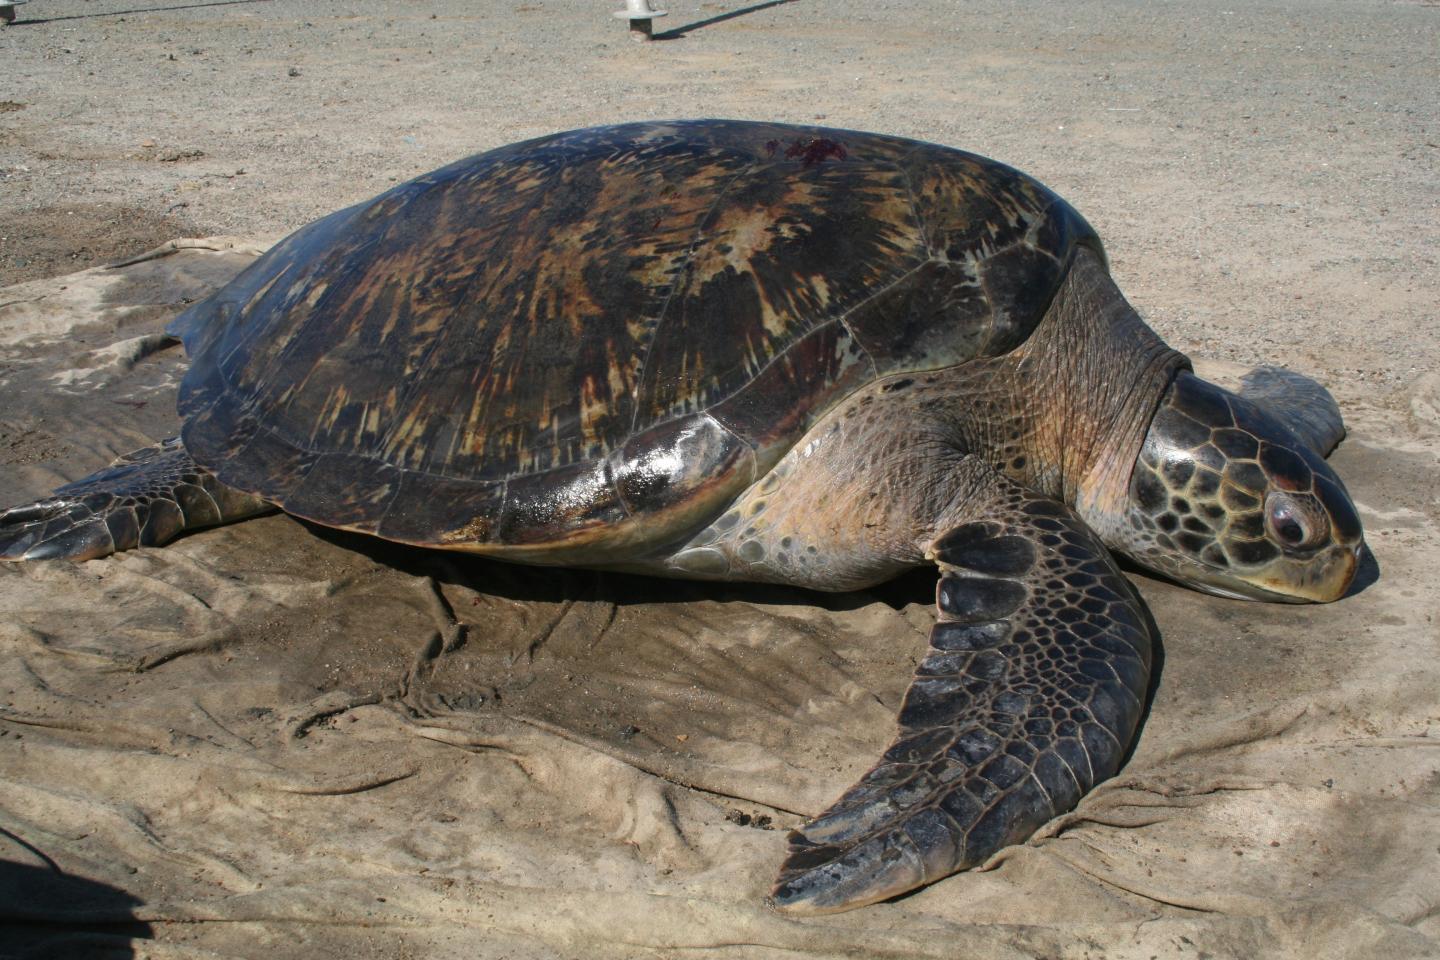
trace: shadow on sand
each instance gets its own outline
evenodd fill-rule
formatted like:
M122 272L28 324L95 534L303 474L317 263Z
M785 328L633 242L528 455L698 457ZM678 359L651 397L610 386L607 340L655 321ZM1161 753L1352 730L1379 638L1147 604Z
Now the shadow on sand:
M108 960L137 956L136 942L150 939L153 932L150 924L135 919L134 912L141 902L129 893L103 883L65 873L45 855L7 831L0 831L5 837L36 854L47 865L35 866L0 859L0 954L10 957L104 958Z

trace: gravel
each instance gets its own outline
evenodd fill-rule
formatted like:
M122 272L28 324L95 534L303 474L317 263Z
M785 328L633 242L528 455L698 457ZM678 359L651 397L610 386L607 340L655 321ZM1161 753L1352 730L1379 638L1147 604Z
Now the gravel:
M1078 206L1105 238L1120 285L1161 332L1180 348L1240 362L1275 361L1325 376L1339 394L1383 399L1437 366L1440 230L1438 9L1434 3L1230 2L922 2L669 3L658 42L633 43L605 4L248 0L177 4L128 0L35 0L0 35L0 284L71 269L145 247L170 234L219 233L273 236L463 155L559 129L642 118L713 116L763 118L877 130L965 147L1032 172Z

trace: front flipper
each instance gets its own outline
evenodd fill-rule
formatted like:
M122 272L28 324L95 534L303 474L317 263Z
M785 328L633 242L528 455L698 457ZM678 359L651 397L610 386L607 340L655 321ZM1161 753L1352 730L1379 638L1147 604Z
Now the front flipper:
M1086 791L1115 773L1139 722L1148 683L1151 637L1142 605L1100 542L1067 507L1009 486L983 520L962 524L938 537L928 551L942 571L937 591L938 621L899 715L900 735L876 766L824 813L792 833L773 897L778 907L798 914L836 912L886 899L983 862L1003 846L1022 841L1046 821L1073 808Z
M225 486L195 464L177 437L126 455L104 469L81 480L58 488L51 497L26 505L0 511L0 562L59 558L92 559L139 546L160 546L188 529L221 524L274 510L272 504Z

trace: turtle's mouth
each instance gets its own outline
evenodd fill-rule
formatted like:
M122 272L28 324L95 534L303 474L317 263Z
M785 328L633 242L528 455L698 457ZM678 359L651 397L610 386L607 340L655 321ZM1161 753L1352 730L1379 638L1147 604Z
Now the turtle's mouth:
M1267 589L1251 584L1237 584L1232 582L1228 587L1197 579L1191 583L1196 589L1209 594L1229 599L1240 600L1298 604L1315 602L1308 598Z
M1304 561L1282 558L1253 575L1243 576L1232 570L1222 573L1209 571L1186 579L1197 588L1214 595L1235 599L1290 603L1324 603L1336 601L1346 594L1359 569L1362 544L1332 547L1323 558L1313 557Z

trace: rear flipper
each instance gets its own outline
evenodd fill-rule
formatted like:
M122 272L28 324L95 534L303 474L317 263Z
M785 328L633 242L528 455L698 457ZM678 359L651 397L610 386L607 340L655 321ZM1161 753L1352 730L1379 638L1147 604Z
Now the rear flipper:
M1148 684L1151 640L1146 613L1101 543L1067 507L1000 481L1001 489L976 521L957 526L935 540L928 553L942 569L937 594L939 620L899 715L900 734L878 764L826 812L794 832L773 895L778 907L797 913L832 913L889 898L982 862L1005 845L1022 841L1046 821L1073 808L1085 792L1115 773L1137 727Z
M274 510L267 502L225 486L194 463L177 437L126 455L95 474L57 489L50 498L0 512L0 560L16 561L58 558L93 559L138 546L160 546L187 530L230 522Z

